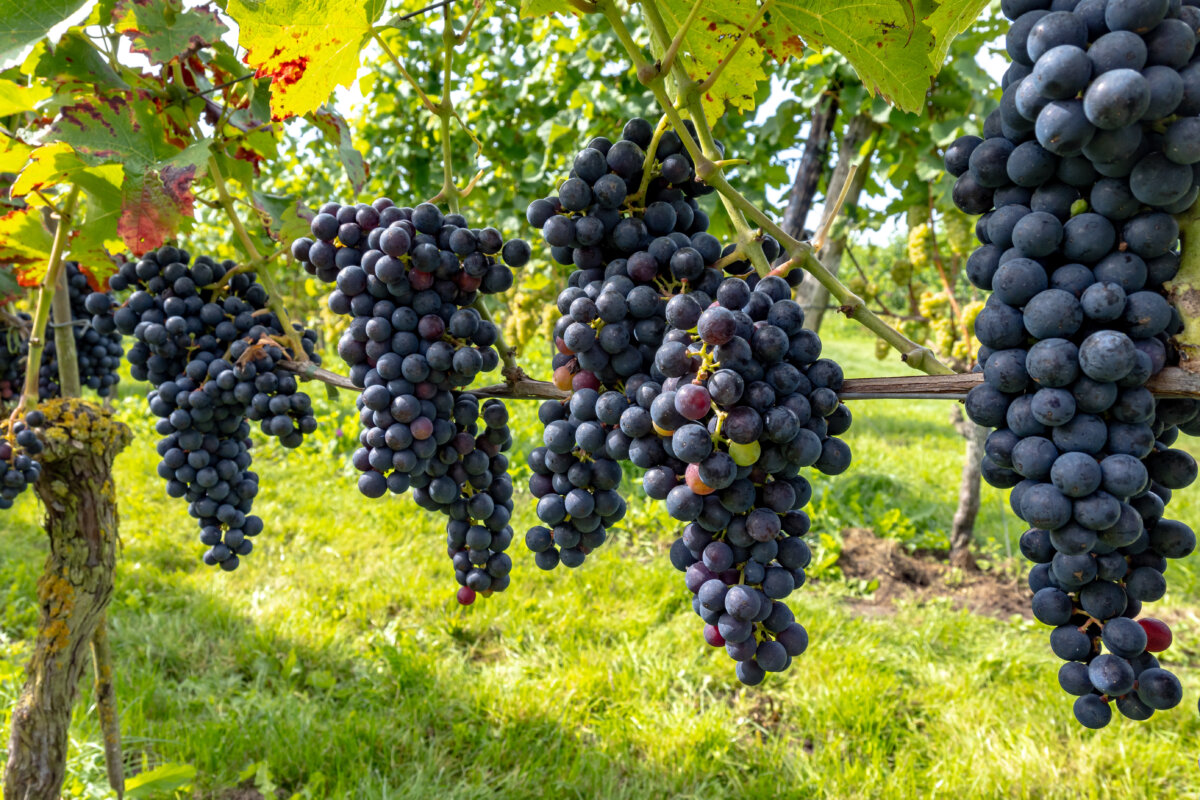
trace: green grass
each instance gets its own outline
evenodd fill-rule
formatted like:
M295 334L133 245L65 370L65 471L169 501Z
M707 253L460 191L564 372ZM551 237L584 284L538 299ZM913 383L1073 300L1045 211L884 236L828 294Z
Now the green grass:
M671 530L664 514L631 489L631 512L617 538L579 570L540 573L517 541L512 587L503 595L458 608L440 521L406 500L368 501L359 498L333 435L286 455L268 444L254 450L263 488L256 505L268 528L236 574L216 573L200 565L194 527L181 502L166 499L155 471L154 434L138 397L119 403L139 439L116 463L124 545L111 612L123 731L131 760L143 764L188 763L198 772L188 796L221 798L243 778L305 797L370 798L1101 798L1185 797L1197 778L1200 624L1190 604L1198 570L1194 558L1170 567L1171 594L1154 611L1170 616L1179 642L1163 661L1180 669L1188 695L1183 707L1140 724L1118 719L1104 732L1083 731L1074 723L1042 625L970 615L941 602L897 607L895 615L856 616L836 585L809 585L789 600L813 644L789 671L752 690L740 686L724 653L705 646L683 582L664 557ZM844 525L866 525L914 546L944 543L957 491L962 445L949 424L947 402L855 402L854 467L842 477L815 481L814 529L833 536ZM18 692L36 618L34 588L46 547L34 498L27 496L5 519L0 549L0 706L9 707ZM90 690L84 685L74 724L66 798L106 796ZM978 530L981 551L1001 564L1021 529L1001 493L986 489ZM886 374L863 337L839 322L826 327L827 350L853 375ZM527 442L536 425L532 404L515 404L517 436ZM533 520L527 494L521 493L515 523L521 532ZM1194 502L1179 496L1171 509L1194 522Z

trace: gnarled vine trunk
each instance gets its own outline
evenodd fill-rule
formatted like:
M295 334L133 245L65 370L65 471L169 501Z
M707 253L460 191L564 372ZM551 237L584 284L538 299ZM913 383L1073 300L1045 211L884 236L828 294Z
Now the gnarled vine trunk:
M27 678L13 713L3 800L58 800L64 777L69 724L80 678L91 660L93 639L112 594L118 515L111 470L114 458L131 440L130 430L104 410L77 399L59 399L40 405L48 420L40 433L47 449L40 457L43 472L35 488L46 509L45 527L50 541L50 553L37 589L41 611L35 649L27 668Z

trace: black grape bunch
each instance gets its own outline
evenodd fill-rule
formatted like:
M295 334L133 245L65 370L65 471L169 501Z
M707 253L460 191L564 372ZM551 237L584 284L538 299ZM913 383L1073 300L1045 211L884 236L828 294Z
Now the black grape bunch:
M72 328L81 386L95 391L101 398L110 396L119 380L118 370L123 353L122 336L116 329L111 313L114 301L110 292L94 288L76 262L66 262L64 265L72 315ZM39 395L43 398L54 398L60 395L57 345L55 337L48 328L39 377Z
M88 277L75 262L65 262L72 317L71 327L75 341L76 358L82 386L95 391L101 397L110 396L119 380L118 370L123 352L122 337L116 330L110 311L114 304L111 293L93 288ZM0 405L7 403L21 394L28 355L27 331L32 325L32 317L26 312L14 312L12 316L17 325L12 327L0 327ZM57 346L53 323L49 323L46 330L45 343L38 378L40 399L51 399L60 396ZM104 308L105 312L94 316L93 308Z
M17 497L39 478L42 466L36 457L45 449L35 430L45 424L45 415L38 409L26 413L23 419L15 422L11 431L6 431L7 425L0 428L0 512L12 508Z
M17 325L6 324L0 326L0 409L12 402L22 394L28 346L24 333ZM31 319L28 314L13 312L13 320L24 328L31 324Z
M710 304L725 273L748 274L751 266L707 231L709 219L695 199L712 191L695 178L693 164L676 132L669 129L658 132L645 119L635 118L625 126L618 142L597 136L574 159L572 171L554 195L533 201L527 209L527 221L540 230L556 262L574 267L556 303L560 316L554 327L554 384L572 395L568 401L546 401L539 410L545 444L530 453L530 490L537 499L538 524L527 532L526 543L543 569L580 566L590 552L606 541L609 529L624 516L627 507L618 492L624 459L642 468L670 466L682 472L686 465L670 458L652 431L628 432L619 425L625 409L656 397L664 376L654 377L654 360L667 328L667 302L676 295L689 294L697 303ZM768 236L762 242L768 258L778 256L778 244Z
M650 426L670 456L686 465L681 475L664 466L649 469L642 480L648 496L665 501L669 515L686 525L671 549L672 564L683 572L708 644L724 647L737 664L737 678L749 686L761 683L766 672L784 671L807 647L807 634L783 600L804 583L811 553L803 538L811 525L803 509L813 492L800 470L808 466L833 476L850 467L851 449L838 436L850 428L851 414L838 397L844 374L835 361L821 357L822 342L814 332L803 328L804 315L783 278L765 277L751 290L745 281L732 276L722 282L714 302L705 309L683 294L667 304L670 329L656 359L656 369L666 377L648 411L630 408L631 425Z
M502 592L509 585L512 562L506 551L515 535L509 522L513 511L513 484L508 472L508 460L504 454L512 445L507 408L500 399L488 398L481 405L474 393L457 393L453 411L454 437L438 449L437 465L428 486L413 489L414 500L422 507L447 515L447 553L453 563L456 581L460 584L456 599L463 605L474 603L478 593Z
M1183 326L1163 287L1179 270L1178 227L1172 215L1192 206L1200 191L1200 64L1195 60L1200 8L1161 0L1083 0L1067 11L1042 0L1006 0L1008 67L1001 106L984 123L985 138L963 136L946 149L946 168L956 179L952 196L961 210L980 216L976 229L981 245L968 260L968 277L991 295L976 322L984 383L970 391L965 406L974 422L994 429L987 441L981 471L991 485L1012 490L1010 504L1030 528L1021 538L1021 551L1035 563L1029 577L1035 617L1054 628L1050 646L1065 662L1059 676L1063 689L1076 696L1074 715L1085 727L1100 728L1111 721L1113 701L1124 716L1141 720L1181 702L1180 682L1154 656L1170 643L1170 629L1155 619L1138 619L1144 604L1164 596L1166 560L1191 554L1196 538L1188 525L1162 517L1172 492L1194 482L1198 470L1191 456L1171 446L1181 429L1200 431L1192 401L1157 401L1144 385L1175 358L1168 341Z
M260 485L257 474L250 470L251 422L259 422L262 432L292 449L317 428L309 396L298 390L297 378L280 367L283 360L295 358L277 316L268 310L268 293L251 272L232 273L236 264L200 255L193 260L187 250L166 246L125 264L108 281L113 292L130 294L118 307L103 301L107 294L92 294L88 300L95 329L102 332L111 327L137 340L126 354L134 379L150 381L149 408L157 417L159 472L170 496L187 500L189 512L199 523L205 563L231 572L252 549L252 538L263 530L263 521L250 513ZM320 363L314 348L316 334L296 327L308 358Z
M361 426L360 447L352 457L361 493L372 498L413 490L416 502L448 514L447 538L463 604L506 587L511 560L503 552L511 538L511 487L504 453L511 445L506 411L499 400L479 401L463 391L481 374L499 367L498 328L476 308L482 295L502 293L513 286L513 269L526 265L532 252L523 239L505 240L496 228L471 229L462 214L446 214L430 203L404 208L383 197L370 204L325 204L311 222L312 238L297 239L291 251L308 273L336 286L328 298L328 308L351 319L337 346L354 384L364 389L358 400ZM473 434L481 414L485 429Z

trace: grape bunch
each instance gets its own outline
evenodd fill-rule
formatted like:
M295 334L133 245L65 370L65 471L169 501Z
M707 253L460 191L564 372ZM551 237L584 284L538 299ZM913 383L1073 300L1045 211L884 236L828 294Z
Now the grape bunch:
M65 262L72 317L71 326L75 341L76 360L82 386L94 390L101 397L108 397L119 380L118 370L123 353L122 338L116 329L109 311L114 305L110 292L93 289L86 274L73 262ZM0 342L0 404L21 394L29 346L17 328L0 330L6 341ZM44 350L38 375L39 395L43 400L60 396L57 345L53 328L47 325ZM15 318L26 327L33 325L28 313L16 312ZM97 316L92 307L105 310Z
M263 521L250 513L259 488L257 474L251 471L250 421L258 421L264 434L277 438L284 447L296 447L317 428L309 396L299 390L295 376L281 369L280 362L297 355L288 349L280 321L267 307L268 294L252 273L229 274L235 265L167 246L125 263L109 281L113 292L132 290L119 307L104 294L91 294L88 303L96 330L105 331L108 318L116 330L137 340L126 354L134 378L150 381L154 388L148 395L149 408L157 417L159 470L169 496L188 500L190 513L199 523L205 563L231 572L252 551L252 538L263 530ZM319 364L314 348L316 334L298 327L307 357Z
M24 366L27 355L28 345L20 330L14 327L0 327L0 407L6 405L21 394L24 380ZM29 314L19 313L15 317L23 322L30 322Z
M812 491L799 469L814 465L833 475L849 467L850 450L835 436L849 428L850 414L838 398L843 373L834 362L820 358L820 338L803 328L804 315L784 278L757 278L745 258L706 232L707 220L693 198L706 193L672 130L657 133L642 119L626 125L620 142L596 138L575 159L573 171L555 195L530 204L529 223L540 228L555 260L575 267L556 303L561 316L554 328L554 383L572 394L566 401L546 401L539 410L544 445L530 452L530 486L542 524L529 529L525 541L539 567L579 566L626 511L619 490L624 460L643 470L643 486L650 497L665 501L669 514L686 525L671 549L671 562L684 573L709 644L726 647L744 684L757 685L768 671L781 671L807 647L807 635L782 600L803 582L811 554L803 539L810 522L802 510ZM768 237L762 241L768 259L778 256L778 244Z
M811 552L802 537L809 532L809 518L802 510L812 496L811 485L799 472L809 466L832 476L848 469L851 449L836 436L850 428L851 414L838 398L844 375L836 362L821 357L821 341L814 332L803 328L804 315L783 278L770 277L759 280L753 290L740 278L727 278L718 290L716 302L703 309L684 294L667 305L672 326L655 362L665 379L649 410L651 427L663 440L664 449L687 466L680 477L660 468L648 470L643 481L648 495L665 501L668 514L686 525L671 551L672 563L684 573L696 613L706 622L704 637L712 646L725 646L743 683L757 685L768 671L782 671L807 647L807 634L782 600L804 583Z
M461 392L480 374L499 367L498 328L476 308L482 295L505 292L513 285L513 269L526 265L532 252L523 239L505 240L496 228L472 229L461 214L445 215L431 203L401 208L385 197L368 204L325 204L311 222L312 237L297 239L291 251L307 272L335 286L328 299L329 310L350 317L350 324L338 344L338 353L349 366L351 380L364 390L358 399L361 445L351 460L360 474L357 488L371 499L412 490L417 503L448 514L447 539L463 605L473 602L478 592L502 591L508 584L509 557L503 552L514 534L509 526L512 489L503 452L512 445L503 403L491 399L481 406L473 395ZM485 430L475 435L481 413Z
M1050 646L1065 662L1059 676L1063 689L1076 696L1074 715L1085 727L1102 728L1112 718L1111 702L1125 716L1140 720L1180 702L1180 684L1153 656L1170 643L1170 632L1157 620L1139 618L1143 604L1163 597L1167 560L1192 553L1196 539L1188 525L1162 517L1172 492L1194 482L1198 467L1187 453L1171 447L1180 430L1194 427L1195 402L1157 401L1144 384L1175 357L1167 345L1182 323L1162 288L1179 269L1177 213L1197 198L1200 69L1194 61L1200 9L1159 0L1085 0L1066 10L1039 0L1004 0L1003 9L1013 21L1005 42L1013 63L1005 74L1002 106L984 122L985 138L963 136L946 149L946 170L956 178L952 197L961 210L981 216L975 229L981 244L967 261L972 284L991 293L975 324L984 383L970 390L965 407L975 423L996 429L987 438L981 472L991 485L1011 489L1010 506L1031 527L1021 538L1021 551L1035 564L1029 575L1035 617L1054 628Z
M45 422L45 415L37 409L29 412L12 426L11 436L0 434L0 511L11 508L15 500L26 488L37 480L41 472L41 464L36 458L44 448L34 429L42 426Z
M509 412L501 400L490 398L481 405L474 394L465 392L456 395L453 413L455 433L451 440L441 446L436 460L427 469L428 485L414 487L413 496L418 505L447 515L447 549L460 587L456 597L462 605L474 603L478 592L502 592L509 585L512 560L505 552L512 541L513 530L509 523L513 509L513 484L508 472L508 461L504 453L511 447L512 437L507 425Z
M73 335L81 385L95 391L101 397L108 397L119 380L118 370L123 352L122 337L111 318L111 309L114 305L111 293L93 289L86 274L73 262L66 262L64 266L71 309ZM48 329L39 375L39 395L43 398L59 397L60 391L56 337Z

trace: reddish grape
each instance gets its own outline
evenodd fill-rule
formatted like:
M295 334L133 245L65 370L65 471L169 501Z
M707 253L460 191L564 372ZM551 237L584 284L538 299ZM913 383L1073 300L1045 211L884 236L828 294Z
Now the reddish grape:
M676 410L684 417L691 420L699 420L706 416L711 407L711 399L706 388L697 384L688 384L683 386L676 392L675 401Z
M601 387L601 383L594 373L585 370L577 373L573 376L571 384L573 390L578 391L584 389L591 389L599 391Z
M704 632L705 639L708 644L715 647L720 647L725 645L725 640L719 631L716 625L705 625Z
M1137 621L1145 631L1147 636L1146 652L1160 652L1169 648L1173 640L1173 635L1168 625L1160 620L1153 618L1145 618Z
M476 592L472 589L466 586L462 586L458 589L456 597L458 602L463 605L471 605L476 600Z

